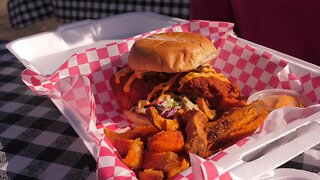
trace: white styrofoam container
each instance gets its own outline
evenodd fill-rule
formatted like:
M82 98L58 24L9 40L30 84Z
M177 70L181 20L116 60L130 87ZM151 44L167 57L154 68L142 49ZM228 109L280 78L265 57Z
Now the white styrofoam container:
M73 54L91 47L95 47L116 41L122 40L138 34L186 21L184 20L147 12L132 12L98 20L86 20L60 27L56 31L46 32L23 38L13 41L6 46L24 65L25 67L42 75L50 75L60 66ZM90 152L96 157L98 153L98 149L96 143L88 133L82 133L86 131L86 127L79 126L78 121L81 121L81 116L71 109L63 100L57 99L52 99L53 102L65 117L74 129L79 135ZM320 72L320 67L301 60L296 58L251 42L243 40L253 47L268 51L286 59L292 69L298 69L301 73L312 72ZM269 138L270 142L277 139L281 135L285 135L287 130L285 129L278 133L277 137L273 137ZM291 132L298 128L298 126L290 128ZM303 124L298 125L302 126Z

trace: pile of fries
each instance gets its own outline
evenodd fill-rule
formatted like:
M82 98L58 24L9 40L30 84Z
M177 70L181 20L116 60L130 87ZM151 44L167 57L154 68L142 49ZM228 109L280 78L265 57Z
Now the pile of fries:
M253 102L245 106L226 111L216 119L210 120L212 118L216 117L215 111L210 110L202 98L198 98L197 103L198 109L181 109L175 113L173 118L167 119L161 116L155 107L151 106L146 111L150 124L136 126L127 131L120 133L106 129L104 130L105 136L109 139L116 149L124 164L133 170L141 180L148 179L167 179L172 177L186 169L190 166L188 153L192 153L205 158L209 157L218 151L231 145L242 138L251 134L255 131L268 115L269 111L263 102L259 100Z
M150 108L147 112L153 115L152 124L136 126L126 132L120 133L111 130L105 129L104 132L107 138L109 139L116 149L121 158L123 163L136 172L139 179L166 179L172 177L186 169L190 166L187 152L184 151L185 142L183 133L180 129L178 122L176 120L166 119L163 118L158 114L156 109Z

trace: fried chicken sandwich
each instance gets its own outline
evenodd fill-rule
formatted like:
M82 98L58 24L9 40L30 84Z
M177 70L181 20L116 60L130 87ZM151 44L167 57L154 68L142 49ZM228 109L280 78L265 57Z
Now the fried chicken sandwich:
M217 114L221 113L225 110L244 105L244 101L240 100L240 95L238 87L221 74L211 67L211 63L217 55L217 51L212 41L205 37L197 33L177 32L164 33L151 35L143 39L136 41L129 52L128 61L128 66L119 68L115 74L111 79L110 83L116 98L128 119L137 124L145 124L150 123L150 116L148 119L148 109L155 109L163 118L172 119L178 114L194 109L201 109L211 120Z

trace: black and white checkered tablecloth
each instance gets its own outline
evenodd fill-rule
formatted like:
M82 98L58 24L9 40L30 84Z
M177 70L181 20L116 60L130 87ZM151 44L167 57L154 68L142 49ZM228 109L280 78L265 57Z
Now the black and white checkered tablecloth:
M36 96L20 79L20 74L25 68L14 56L5 49L6 42L0 41L0 179L44 179L48 180L67 179L95 179L96 162L75 132L52 102L46 96Z
M13 28L21 28L32 24L38 21L51 17L55 17L60 21L66 23L86 19L97 19L108 16L127 12L140 11L144 11L153 12L179 18L185 19L189 19L189 0L119 0L107 0L109 1L95 0L90 1L82 0L32 0L34 1L26 0L8 0L8 12L11 24Z

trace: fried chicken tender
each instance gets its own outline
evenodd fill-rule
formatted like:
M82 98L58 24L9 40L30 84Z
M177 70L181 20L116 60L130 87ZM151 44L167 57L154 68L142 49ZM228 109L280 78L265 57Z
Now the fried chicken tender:
M217 78L211 77L199 77L190 80L183 85L180 91L183 93L195 96L204 97L202 98L207 99L211 107L211 109L217 109L221 111L235 107L237 107L242 106L246 104L246 102L242 100L240 100L240 94L239 89L237 85L229 82L223 81Z
M170 151L168 152L147 152L149 151L145 152L143 159L142 168L145 169L152 169L159 170L165 172L167 172L175 166L178 159L178 155L175 153Z
M207 138L207 133L205 132L205 128L208 122L208 118L207 117L204 113L199 110L189 110L183 115L182 119L186 122L185 131L186 136L185 149L188 152L190 152L202 157L208 157L207 147L208 143Z
M169 151L176 152L182 151L184 146L184 139L183 134L179 131L162 131L147 139L148 140L147 147L149 151L158 152L165 152Z
M146 111L148 118L153 125L160 130L167 130L174 131L178 129L179 129L179 124L177 120L175 119L166 119L161 116L158 112L155 107L151 106Z
M208 145L208 149L212 154L233 144L237 141L247 136L252 134L262 123L267 116L269 112L263 101L257 100L246 106L241 108L237 108L234 110L227 111L222 117L215 121L209 122L208 123L205 129L207 133Z
M139 172L139 179L142 180L160 180L164 179L164 173L161 171L150 169L146 169L143 171Z

